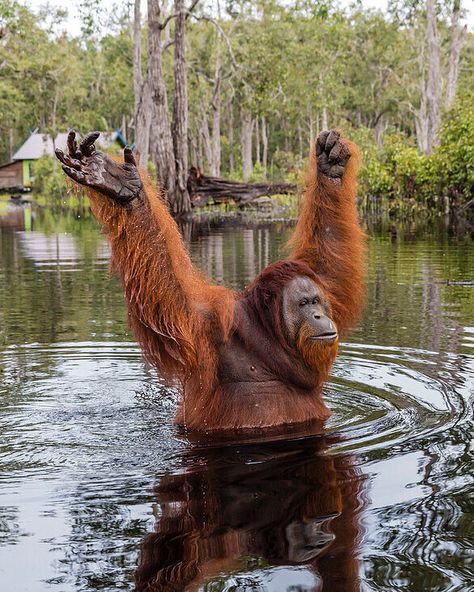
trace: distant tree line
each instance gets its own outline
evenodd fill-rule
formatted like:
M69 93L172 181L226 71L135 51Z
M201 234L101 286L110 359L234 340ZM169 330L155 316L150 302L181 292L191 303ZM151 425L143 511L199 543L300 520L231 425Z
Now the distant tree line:
M214 2L210 4L200 0L148 1L146 15L142 15L140 1L105 19L100 2L81 2L83 26L81 37L71 38L64 30L64 11L36 13L10 0L0 4L0 158L5 162L34 127L52 134L72 126L79 130L120 128L129 142L135 142L143 164L150 163L176 214L191 208L186 185L188 165L198 166L206 174L244 179L286 178L301 167L311 141L322 129L339 126L361 141L367 160L362 183L368 193L391 195L423 186L423 191L444 191L466 200L474 186L474 154L472 126L462 124L473 121L474 36L463 23L462 0L392 0L387 14L357 7L342 11L333 0L280 2L274 0ZM452 153L460 141L464 147L462 171L453 173ZM456 125L456 135L449 131L450 122ZM427 178L434 183L422 185Z

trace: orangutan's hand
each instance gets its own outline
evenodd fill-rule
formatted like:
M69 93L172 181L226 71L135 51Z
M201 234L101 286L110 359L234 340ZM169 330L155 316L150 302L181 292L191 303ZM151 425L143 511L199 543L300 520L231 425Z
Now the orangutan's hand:
M340 138L340 133L335 130L329 131L323 131L319 136L316 142L316 152L318 171L333 179L341 179L344 173L345 167L350 157L350 153L348 148Z
M120 205L130 204L139 194L143 187L133 154L130 147L124 147L124 164L116 162L101 152L96 150L94 144L100 134L99 132L92 132L85 136L78 149L74 131L72 129L68 135L68 154L64 154L61 150L56 149L56 156L61 161L64 172L77 183L91 188L109 197Z

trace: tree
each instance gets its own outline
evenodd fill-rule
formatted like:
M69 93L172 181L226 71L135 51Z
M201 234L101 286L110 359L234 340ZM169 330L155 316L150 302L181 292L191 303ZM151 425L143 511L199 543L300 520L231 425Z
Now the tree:
M449 63L445 96L445 107L448 111L452 107L456 94L457 84L459 72L459 62L461 49L467 30L467 23L461 28L459 24L461 9L461 0L454 0L451 21L451 37Z

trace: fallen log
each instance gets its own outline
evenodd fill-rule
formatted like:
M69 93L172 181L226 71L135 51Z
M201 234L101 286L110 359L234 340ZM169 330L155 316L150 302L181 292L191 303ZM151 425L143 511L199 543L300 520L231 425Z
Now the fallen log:
M224 202L232 200L239 204L247 203L257 198L265 196L270 196L278 194L286 194L295 193L297 189L296 184L284 183L248 183L238 182L216 177L212 177L203 175L198 167L191 167L187 181L187 186L191 201L194 206L200 206L205 205L211 201L218 203Z

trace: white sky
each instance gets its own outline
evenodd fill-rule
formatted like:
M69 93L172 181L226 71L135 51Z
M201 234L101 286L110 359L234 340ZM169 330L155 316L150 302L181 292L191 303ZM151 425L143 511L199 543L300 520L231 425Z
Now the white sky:
M79 35L81 26L78 14L78 6L81 0L71 0L67 3L62 0L18 0L34 10L38 9L46 4L63 9L67 7L68 14L67 27L68 32L73 36ZM133 0L100 0L100 3L109 14L113 14L115 7L124 7L127 5L133 5ZM462 4L467 13L467 19L469 30L474 30L474 0L463 0ZM362 0L362 5L366 8L376 8L385 11L387 6L388 0ZM146 0L142 0L142 12L146 12ZM341 4L348 6L352 0L341 0Z

